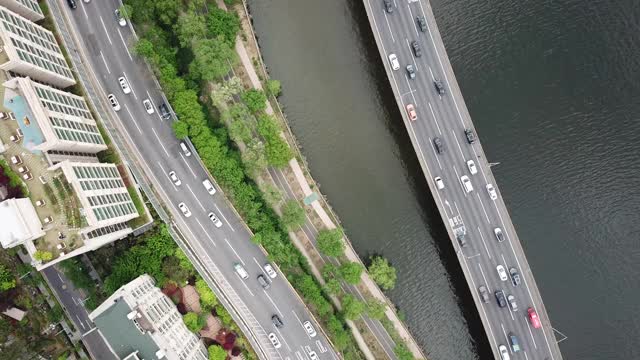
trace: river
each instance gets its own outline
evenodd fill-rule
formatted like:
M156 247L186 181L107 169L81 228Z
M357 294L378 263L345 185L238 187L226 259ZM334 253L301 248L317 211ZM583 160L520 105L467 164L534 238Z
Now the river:
M534 273L554 327L569 337L560 345L565 359L589 360L639 359L640 317L638 302L640 298L640 138L640 43L637 32L640 27L640 2L632 0L481 1L463 0L439 0L431 3L458 81L490 162L501 162L493 170ZM341 219L352 242L362 258L381 253L398 269L399 283L388 295L406 317L406 323L431 360L491 359L491 351L465 281L411 145L379 57L361 0L248 0L261 48L271 76L282 81L284 93L280 100L314 176Z

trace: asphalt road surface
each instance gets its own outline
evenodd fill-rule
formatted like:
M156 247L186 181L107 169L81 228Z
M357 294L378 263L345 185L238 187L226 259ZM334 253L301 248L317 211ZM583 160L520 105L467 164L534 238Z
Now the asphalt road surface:
M456 240L452 240L468 282L496 358L500 358L498 347L503 344L508 348L511 359L541 360L546 359L560 360L561 356L538 290L504 203L478 140L469 145L464 132L473 126L448 60L431 11L426 1L391 0L392 13L386 11L382 0L365 0L365 5L397 100L410 136L445 223L451 229L450 234L466 231L466 247L461 247ZM510 277L502 282L495 268L501 264L508 273L510 268L515 268L522 278L522 284L514 287ZM517 306L516 312L508 306L499 308L494 293L503 289L505 296L514 295ZM527 316L527 311L530 307L536 310L544 326L538 329L532 327ZM522 350L514 354L509 345L508 334L515 334ZM477 288L483 285L488 288L489 300L486 304L480 298ZM407 104L414 104L417 115L415 122L408 119L406 108ZM460 178L465 175L469 177L474 191L465 192ZM433 141L436 136L442 140L446 150L438 155ZM388 55L396 54L401 68L393 71ZM486 188L486 184L493 184L497 192L497 200L491 199ZM410 64L416 69L416 78L410 80L404 67ZM439 95L433 82L441 79L446 94ZM421 31L416 20L418 16L425 17L427 24L425 31ZM505 238L503 242L497 241L494 228L501 228ZM417 40L422 55L417 58L411 44ZM477 169L477 174L472 174L466 163L473 159ZM441 177L445 188L437 190L434 177Z
M212 196L205 189L202 183L208 176L194 155L187 157L180 149L178 140L174 137L170 120L161 119L158 107L163 102L160 90L156 87L151 73L143 62L132 54L129 49L135 41L130 24L120 27L113 11L121 5L117 0L104 1L78 2L76 10L70 10L62 0L58 2L71 20L72 27L82 42L91 67L105 94L111 93L115 95L121 107L117 116L140 156L155 188L160 194L190 246L210 273L215 273L224 278L225 292L233 299L243 318L269 359L309 359L309 353L313 351L322 359L338 359L336 354L300 299L280 272L273 280L269 289L263 289L256 280L257 275L264 273L263 266L268 261L262 251L250 241L250 234L240 219L219 192ZM240 263L249 274L249 279L242 280L234 270L234 263ZM314 337L309 336L301 324L310 319L318 334ZM131 89L131 94L124 94L118 82L120 76L126 77ZM278 329L272 324L273 314L278 314L284 323L284 328ZM212 211L222 222L222 226L218 229L207 216ZM192 215L186 218L177 207L181 201L185 203ZM268 338L268 333L275 333L281 345L277 350ZM143 105L144 99L150 99L154 110L154 114L148 114ZM171 181L168 174L174 170L181 183L178 187Z

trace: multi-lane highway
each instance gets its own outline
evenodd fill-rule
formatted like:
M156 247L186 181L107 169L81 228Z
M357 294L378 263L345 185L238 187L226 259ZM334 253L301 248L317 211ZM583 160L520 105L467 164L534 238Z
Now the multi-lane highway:
M321 359L339 359L320 328L282 274L271 280L271 287L265 290L256 279L260 273L269 279L263 267L268 261L264 253L250 241L250 233L219 191L212 196L201 183L209 177L194 155L188 156L182 151L171 127L171 119L163 119L159 110L163 97L145 63L129 51L130 47L135 41L131 25L119 26L113 11L121 5L117 0L77 2L78 8L71 11L62 0L52 0L58 7L52 10L64 12L79 43L78 49L88 60L88 68L99 84L104 103L120 123L120 128L125 130L123 136L134 146L133 150L142 162L142 167L174 218L177 225L205 272L204 276L214 280L242 317L259 349L258 354L270 359L310 359L313 352ZM106 101L106 94L114 94L120 105L120 111L113 111ZM234 269L234 264L241 264L248 273L248 279L242 279ZM130 94L125 94L118 81L118 77L125 77L131 89ZM310 336L302 324L310 319L317 334ZM279 315L285 325L278 329L271 320L274 314ZM211 211L223 222L218 229L208 216ZM184 202L192 215L186 218L177 206ZM154 112L150 115L143 106L144 99L150 99ZM168 177L172 170L180 180L179 186ZM270 333L275 334L281 345L275 346L269 338Z
M502 358L499 349L504 344L511 359L541 360L546 359L561 360L561 355L539 292L504 203L478 140L469 145L464 129L475 130L456 81L430 7L426 0L390 0L387 4L382 0L364 0L369 19L395 95L416 152L454 246L496 358ZM514 311L509 304L502 308L497 305L495 291L504 290L505 297L513 294L518 308ZM542 322L542 328L533 328L527 314L528 307L534 309ZM522 280L517 287L508 274L510 268L515 268ZM515 335L522 350L514 353L509 340L509 334ZM478 291L479 286L488 288L489 302L483 302ZM465 231L466 246L462 247L454 236ZM418 118L412 121L406 107L412 103ZM506 280L501 280L496 269L501 264L507 272ZM486 187L489 183L495 186L497 198L492 199ZM467 176L474 190L466 191L461 177ZM442 139L444 150L439 154L434 142L435 138ZM416 79L410 79L406 65L413 65ZM444 87L444 95L437 92L435 83L439 79ZM504 241L498 241L494 229L500 228L504 236ZM470 159L474 161L476 170L473 174L467 164ZM395 54L399 64L393 66L389 54ZM440 177L445 188L438 188L435 177ZM426 26L421 27L417 17L424 18ZM416 51L411 45L415 40L421 51Z

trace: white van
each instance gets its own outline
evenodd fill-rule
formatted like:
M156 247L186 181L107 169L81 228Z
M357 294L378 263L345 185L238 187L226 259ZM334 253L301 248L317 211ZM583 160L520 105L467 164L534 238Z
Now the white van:
M460 178L460 179L466 192L469 193L473 191L473 187L470 180L468 176L464 175Z
M202 183L205 188L210 195L214 195L216 193L216 189L215 188L210 181L211 180L205 179Z
M184 154L184 155L188 157L191 156L191 153L187 146L184 142L180 142L180 147L182 150Z
M249 275L242 265L239 263L234 263L234 268L238 275L243 279L248 279Z

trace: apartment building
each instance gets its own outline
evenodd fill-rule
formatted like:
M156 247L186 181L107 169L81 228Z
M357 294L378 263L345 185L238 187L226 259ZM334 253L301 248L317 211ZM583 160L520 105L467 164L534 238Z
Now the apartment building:
M24 17L33 22L36 22L44 19L44 15L39 5L37 0L0 0L0 5Z
M208 355L204 345L195 334L189 331L183 321L181 316L173 302L155 286L153 279L148 275L144 274L125 285L119 289L89 315L90 319L95 323L97 330L105 339L115 356L120 359L208 360Z
M100 133L97 125L84 98L34 81L29 78L17 77L4 82L4 107L12 111L24 136L23 146L32 151L39 151L50 153L54 158L58 155L63 155L63 160L72 156L91 157L98 152L108 149Z
M0 54L0 69L31 77L41 82L64 88L75 84L76 82L60 48L51 32L10 10L5 7L0 6L0 44L2 52Z

